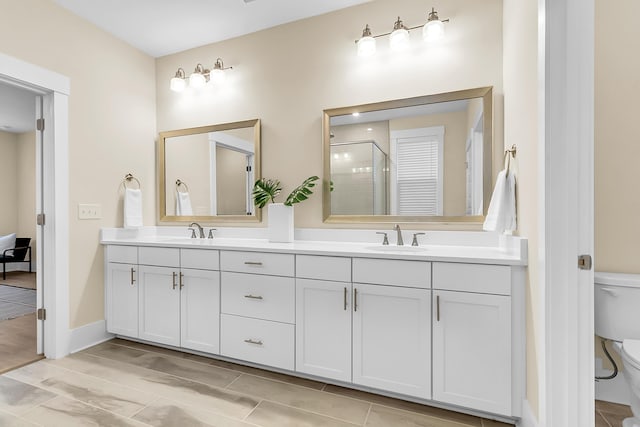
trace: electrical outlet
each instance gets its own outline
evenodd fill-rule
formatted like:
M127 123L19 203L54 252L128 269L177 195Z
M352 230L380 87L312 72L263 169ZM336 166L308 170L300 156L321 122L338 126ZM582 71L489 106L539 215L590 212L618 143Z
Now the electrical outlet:
M97 204L89 204L80 203L78 206L78 219L98 219L102 218L101 209L101 205Z

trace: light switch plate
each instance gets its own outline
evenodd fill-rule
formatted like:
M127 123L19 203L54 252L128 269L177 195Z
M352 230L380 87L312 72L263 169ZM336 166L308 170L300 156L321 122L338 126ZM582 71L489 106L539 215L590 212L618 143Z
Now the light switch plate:
M78 219L84 220L85 219L98 219L102 218L101 208L101 204L94 204L78 203Z

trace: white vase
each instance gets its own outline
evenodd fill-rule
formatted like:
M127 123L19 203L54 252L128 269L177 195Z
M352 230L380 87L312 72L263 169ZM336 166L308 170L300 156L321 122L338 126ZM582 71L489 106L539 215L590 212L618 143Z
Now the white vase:
M294 211L293 206L287 206L282 203L272 203L268 205L268 238L270 242L293 242L294 238Z

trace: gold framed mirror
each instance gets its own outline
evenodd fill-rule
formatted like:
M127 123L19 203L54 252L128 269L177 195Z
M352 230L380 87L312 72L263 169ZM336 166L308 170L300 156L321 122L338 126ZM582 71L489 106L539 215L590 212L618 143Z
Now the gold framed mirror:
M492 86L425 96L323 110L323 219L330 223L412 222L461 223L481 223L487 211L492 189L493 129L493 109Z
M157 144L157 177L159 210L159 222L190 222L194 221L209 222L260 222L260 210L256 209L251 198L251 193L254 182L261 177L260 156L261 134L259 119L161 132Z

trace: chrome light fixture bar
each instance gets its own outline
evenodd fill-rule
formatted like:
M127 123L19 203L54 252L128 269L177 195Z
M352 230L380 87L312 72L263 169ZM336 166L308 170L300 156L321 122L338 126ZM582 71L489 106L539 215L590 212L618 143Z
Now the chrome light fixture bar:
M234 67L225 67L221 58L217 58L212 70L207 69L200 63L197 64L193 72L187 77L187 76L183 68L179 68L170 82L170 90L177 92L182 92L188 86L197 89L201 88L211 81L216 84L224 82L225 78L225 70L231 69Z
M364 57L371 56L376 53L376 38L382 37L388 35L391 49L395 51L407 49L410 43L409 34L410 31L418 28L422 28L423 38L426 42L436 41L444 37L444 23L449 21L449 19L440 20L438 14L432 6L432 10L428 15L427 21L425 24L412 27L406 27L403 23L399 16L394 23L393 30L384 34L373 35L368 24L364 28L361 38L355 41L357 48L358 55Z

